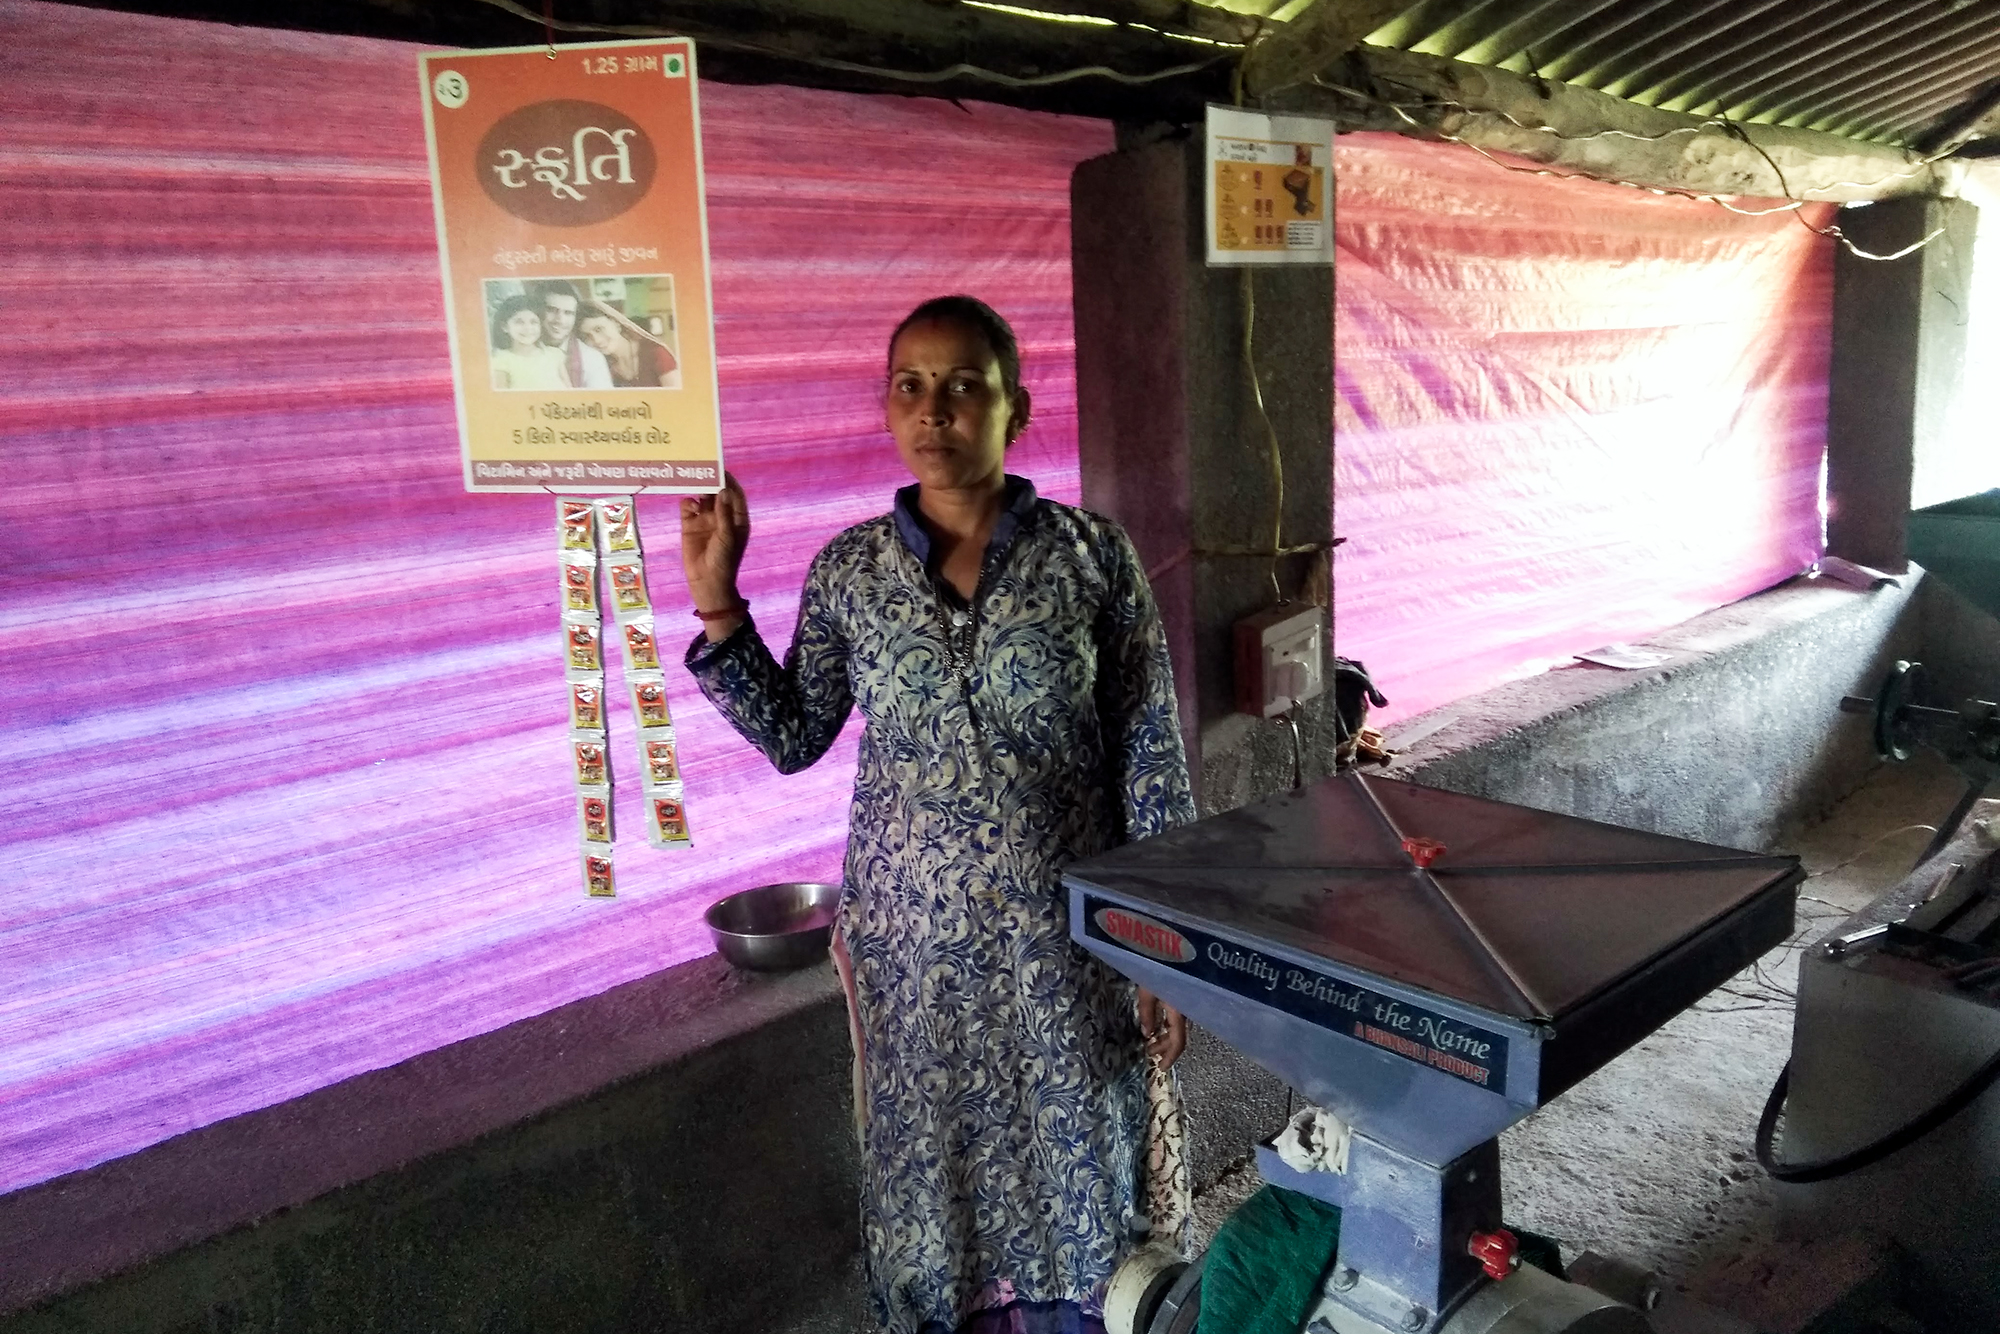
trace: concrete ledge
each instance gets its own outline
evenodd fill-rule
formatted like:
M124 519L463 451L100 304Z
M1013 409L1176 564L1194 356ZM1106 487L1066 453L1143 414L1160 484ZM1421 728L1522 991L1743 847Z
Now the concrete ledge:
M851 1129L848 1038L843 1004L831 966L756 978L708 958L10 1196L0 1197L0 1332L18 1334L116 1330L123 1334L179 1334L200 1328L275 1334L464 1330L755 1330L762 1334L854 1334L871 1328L859 1269L858 1160ZM1198 1031L1180 1065L1189 1112L1191 1165L1198 1188L1209 1184L1282 1124L1290 1095L1283 1083Z
M764 1172L765 1188L747 1187L775 1220L796 1207L772 1196L783 1180L796 1175L807 1142L824 1160L809 1165L826 1181L782 1183L837 1210L833 1229L852 1249L854 1162L848 1092L848 1044L838 984L830 964L767 978L738 973L716 958L703 958L300 1098L194 1131L128 1156L0 1198L0 1313L14 1311L202 1241L370 1181L371 1208L419 1212L440 1178L470 1170L484 1147L517 1164L502 1173L516 1173L520 1154L584 1152L637 1134L667 1140L681 1134L699 1153L727 1153L733 1129L746 1135L795 1118L765 1106L724 1110L710 1121L705 1098L720 1078L743 1103L804 1095L794 1111L833 1128L830 1136L816 1127L769 1164L736 1163L747 1175ZM777 1033L789 1025L811 1055L771 1068ZM85 1328L132 1330L173 1327L135 1312ZM392 1185L381 1177L457 1150L457 1167L441 1161ZM587 1096L630 1085L623 1113ZM334 1226L347 1202L306 1221L308 1233ZM540 1134L485 1139L541 1117ZM18 1328L78 1328L67 1320Z
M1658 668L1624 671L1580 663L1505 685L1398 724L1388 737L1418 736L1386 771L1391 777L1632 827L1754 850L1771 849L1856 787L1875 762L1867 729L1837 709L1844 693L1871 694L1896 657L1920 657L1923 645L1916 593L1923 571L1913 568L1901 587L1864 592L1805 577L1683 623L1646 642L1672 656Z
M831 967L753 978L710 957L0 1200L0 1332L117 1330L124 1334L236 1331L687 1329L836 1332L867 1329L857 1271L856 1152L850 1127L846 1020ZM1671 659L1637 673L1577 665L1511 684L1405 722L1391 734L1419 735L1388 772L1435 786L1716 842L1765 849L1852 789L1874 764L1865 725L1837 712L1843 692L1870 693L1894 657L1928 657L1949 689L1972 688L2000 669L2000 626L1915 571L1903 588L1863 593L1804 578L1685 623L1651 641ZM1196 1186L1205 1186L1282 1121L1290 1091L1204 1034L1196 1034L1183 1063Z

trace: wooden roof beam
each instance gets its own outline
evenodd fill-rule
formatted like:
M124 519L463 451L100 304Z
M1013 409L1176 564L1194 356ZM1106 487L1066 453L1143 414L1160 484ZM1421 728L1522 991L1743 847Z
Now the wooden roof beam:
M1243 90L1247 99L1259 102L1308 81L1359 46L1367 35L1407 8L1410 0L1318 0L1283 25L1273 25L1256 39L1244 61Z

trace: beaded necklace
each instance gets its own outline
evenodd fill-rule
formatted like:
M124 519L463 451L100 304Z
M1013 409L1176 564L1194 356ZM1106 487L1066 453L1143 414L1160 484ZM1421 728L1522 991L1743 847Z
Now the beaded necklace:
M934 600L948 669L959 678L969 694L973 654L978 628L977 601L963 607L949 607L950 598L940 586Z
M988 591L988 583L996 567L990 551L982 565L972 598L958 606L958 595L939 572L933 574L933 601L947 668L959 681L963 701L976 735L982 731L974 699L973 669L980 622L979 610Z

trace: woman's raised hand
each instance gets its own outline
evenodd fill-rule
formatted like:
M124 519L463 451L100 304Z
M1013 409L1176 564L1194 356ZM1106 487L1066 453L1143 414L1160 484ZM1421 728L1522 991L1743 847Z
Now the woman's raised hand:
M697 611L704 612L741 608L744 604L737 587L737 577L750 532L746 494L732 474L725 474L725 488L715 495L682 497L680 510L682 555L686 580ZM745 618L740 612L725 618L704 620L704 628L710 640L719 641L734 631Z

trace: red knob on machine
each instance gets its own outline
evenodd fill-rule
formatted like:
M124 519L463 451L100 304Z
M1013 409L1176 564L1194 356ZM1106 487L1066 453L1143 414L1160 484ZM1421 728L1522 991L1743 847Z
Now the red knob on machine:
M1514 1234L1503 1228L1489 1233L1475 1232L1469 1237L1467 1249L1469 1254L1478 1259L1487 1275L1496 1281L1505 1278L1518 1266L1518 1241Z
M1410 856L1417 867L1421 869L1427 868L1447 850L1446 845L1433 839L1412 837L1402 839L1402 849Z

